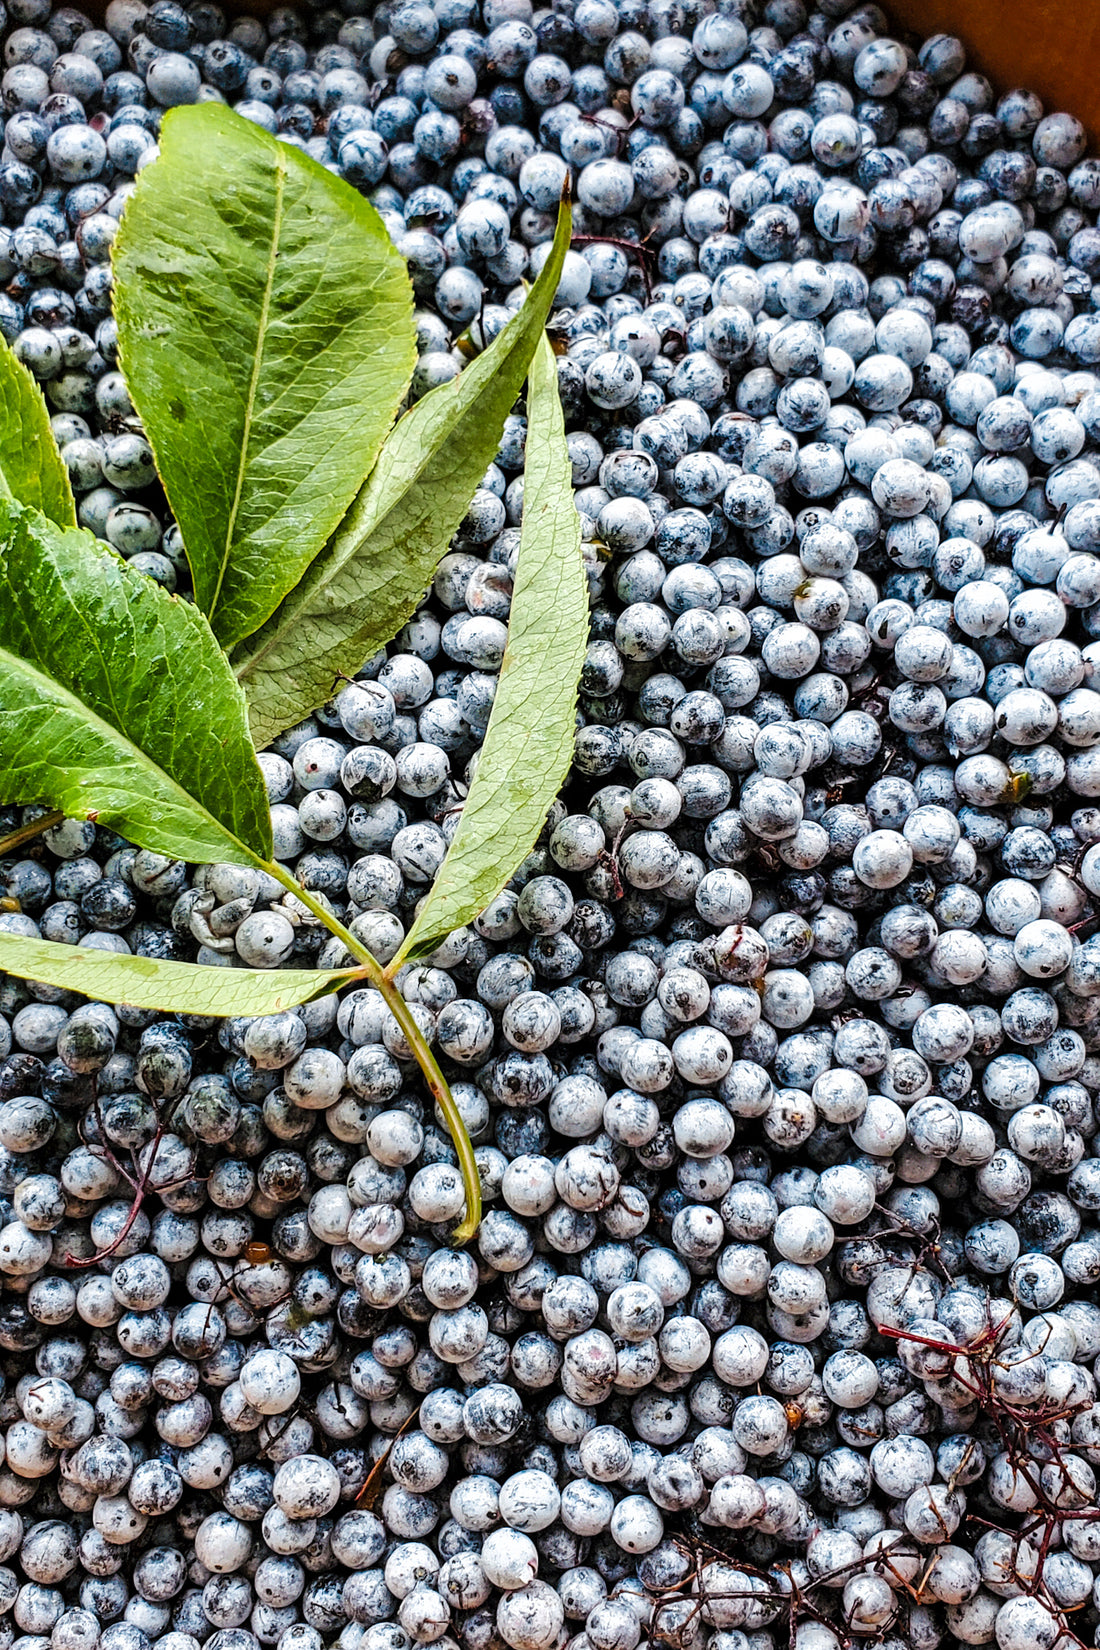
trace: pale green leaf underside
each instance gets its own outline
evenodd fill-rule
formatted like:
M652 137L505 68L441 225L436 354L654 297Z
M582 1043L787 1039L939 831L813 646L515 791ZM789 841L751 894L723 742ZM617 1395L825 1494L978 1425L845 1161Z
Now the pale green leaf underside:
M529 850L566 775L573 757L577 688L588 639L588 592L553 352L543 336L530 366L521 540L510 616L508 642L489 724L455 838L400 953L401 957L430 953L448 933L477 917L507 882Z
M264 783L248 735L243 697L205 620L198 611L127 565L85 530L58 528L34 511L0 498L0 802L47 804L73 818L96 818L141 846L189 861L253 863L271 858L270 814Z
M76 510L67 469L61 457L50 426L49 414L43 396L31 374L9 349L0 345L0 495L36 508L60 526L76 526Z
M418 605L494 454L552 305L570 235L571 216L567 202L560 211L553 251L518 315L456 379L425 396L395 426L374 469L333 538L265 626L232 654L246 694L253 737L258 748L332 698L341 677L354 674L368 657L396 634Z
M122 366L184 539L198 604L228 648L263 624L330 536L373 464L410 380L416 357L411 288L405 267L376 211L356 190L312 159L219 104L174 108L164 119L159 160L142 172L114 246L115 300Z
M80 993L94 1001L118 1003L170 1013L211 1015L225 1017L265 1015L283 1011L334 991L362 977L355 971L279 970L263 971L195 965L99 951L18 936L0 931L0 972Z

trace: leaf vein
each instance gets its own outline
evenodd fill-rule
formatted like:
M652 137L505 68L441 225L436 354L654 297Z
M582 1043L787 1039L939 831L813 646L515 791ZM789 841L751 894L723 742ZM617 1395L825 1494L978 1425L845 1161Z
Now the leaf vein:
M268 319L274 285L278 248L282 225L287 168L284 154L280 153L275 158L276 182L270 246L252 367L244 414L244 426L240 443L235 488L227 521L217 580L210 600L208 618L213 619L229 564L237 517L240 507L247 472L251 430L265 349Z

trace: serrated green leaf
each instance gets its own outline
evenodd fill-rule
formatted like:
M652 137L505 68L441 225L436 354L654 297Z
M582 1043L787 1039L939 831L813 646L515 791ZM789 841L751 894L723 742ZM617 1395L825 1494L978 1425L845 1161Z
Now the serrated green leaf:
M427 395L401 418L387 441L376 466L336 534L268 623L231 655L247 696L253 737L259 749L331 698L341 676L352 675L375 650L393 637L417 607L498 446L504 423L519 393L554 298L571 232L570 205L563 201L551 255L520 311L487 349L454 380Z
M122 561L89 532L56 527L36 511L0 498L0 802L42 802L74 818L95 818L144 847L184 860L254 863L272 856L270 814L264 782L249 739L243 697L206 621L198 611Z
M252 970L183 963L106 952L18 936L0 930L0 972L79 993L96 1001L118 1003L170 1013L229 1017L273 1014L313 1000L361 979L362 970Z
M553 352L543 336L531 364L528 393L523 518L507 645L487 731L454 840L397 959L429 954L448 933L474 919L503 888L528 853L565 778L573 756L577 689L588 640L588 590Z
M36 508L60 526L75 526L77 518L68 472L53 435L45 401L32 375L8 348L0 347L0 495Z
M164 117L158 161L142 171L113 248L120 360L184 539L198 603L226 648L246 637L268 618L332 533L370 470L409 383L416 357L411 284L378 213L355 189L304 154L219 104L175 108Z

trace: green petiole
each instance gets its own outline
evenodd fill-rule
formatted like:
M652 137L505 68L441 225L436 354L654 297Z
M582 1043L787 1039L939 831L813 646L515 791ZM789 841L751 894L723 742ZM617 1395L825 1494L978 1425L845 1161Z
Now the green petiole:
M257 860L258 864L299 900L342 943L353 958L362 965L365 976L380 993L398 1024L412 1051L426 1083L443 1116L458 1156L466 1198L466 1215L451 1235L456 1246L467 1243L476 1233L481 1217L481 1196L480 1177L472 1142L449 1086L435 1057L395 983L371 952L319 901L276 861Z

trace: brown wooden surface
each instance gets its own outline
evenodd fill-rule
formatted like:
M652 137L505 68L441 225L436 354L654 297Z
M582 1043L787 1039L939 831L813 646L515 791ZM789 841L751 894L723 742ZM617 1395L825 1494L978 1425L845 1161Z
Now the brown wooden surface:
M963 40L968 49L969 66L986 74L999 92L1023 86L1040 94L1048 111L1067 110L1085 122L1095 143L1100 137L1100 0L883 0L884 8L899 28L924 38L935 33L951 33Z

